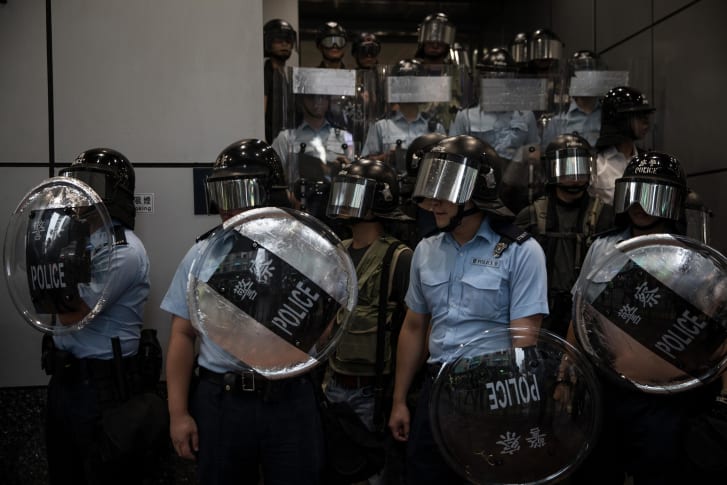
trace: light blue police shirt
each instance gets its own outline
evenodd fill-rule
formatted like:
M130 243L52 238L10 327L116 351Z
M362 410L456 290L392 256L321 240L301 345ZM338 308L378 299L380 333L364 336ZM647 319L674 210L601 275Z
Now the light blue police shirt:
M600 134L601 120L601 106L599 101L592 113L587 113L581 110L574 101L571 101L568 111L553 117L544 130L542 147L545 148L559 135L576 133L586 139L593 148L594 148Z
M450 128L449 136L454 136L466 134L478 138L492 146L500 156L511 160L522 161L522 148L528 146L539 146L540 142L536 121L534 115L531 111L491 112L482 111L478 105L458 112Z
M613 271L609 272L601 268L602 264L617 250L616 245L620 242L631 238L631 228L628 227L622 231L613 232L605 235L594 240L585 257L578 277L571 290L571 293L574 297L578 291L584 291L585 286L588 282L597 283L590 285L588 300L593 302L603 288L598 283L607 283L611 281L621 269L620 265L615 265Z
M210 258L210 263L205 265L208 269L216 266L212 260L221 260L223 255L204 255L211 237L197 242L186 254L179 265L168 289L160 305L161 309L186 320L191 320L187 299L187 285L194 261L200 257ZM236 371L247 370L247 367L236 365L237 360L203 335L200 335L200 342L198 363L202 366L215 372L222 373L230 371ZM224 243L217 248L224 252ZM202 280L211 275L201 274Z
M431 333L429 341L430 363L441 363L451 358L460 346L472 340L486 330L507 327L512 320L539 314L548 315L547 292L547 278L544 252L535 239L529 239L521 244L513 243L496 259L493 250L502 237L494 232L486 217L474 238L461 247L449 233L443 233L424 239L417 245L411 265L409 289L406 298L406 304L414 312L431 315ZM502 350L503 342L493 342L492 350Z
M401 112L395 111L390 118L381 119L374 124L373 128L369 130L362 152L362 156L382 154L391 150L397 148L397 141L401 141L401 148L406 149L412 141L420 136L430 133L429 122L419 113L413 121L409 122ZM447 134L441 123L437 123L435 129L436 133Z
M292 182L292 175L297 173L297 167L290 167L291 154L298 154L301 150L301 144L305 144L304 153L323 161L332 162L342 156L351 160L353 156L354 142L352 134L345 130L334 127L326 120L318 131L304 120L296 129L289 129L281 131L276 137L271 145L280 158L287 178Z
M54 342L58 348L70 352L77 358L90 358L108 360L113 358L111 337L119 336L123 356L128 357L137 353L143 320L144 305L150 292L149 269L149 260L143 243L131 230L124 228L127 244L114 246L112 250L107 244L96 246L96 251L92 256L92 261L107 261L109 257L108 253L111 249L110 266L103 271L108 275L93 276L91 285L79 285L80 295L91 309L100 298L105 287L107 293L107 300L102 311L80 330L64 335L54 336ZM92 245L99 234L91 235Z

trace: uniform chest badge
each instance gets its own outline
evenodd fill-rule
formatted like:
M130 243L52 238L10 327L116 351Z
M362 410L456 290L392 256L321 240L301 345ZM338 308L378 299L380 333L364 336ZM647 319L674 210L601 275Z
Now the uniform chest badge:
M499 265L499 261L491 259L487 259L474 257L473 259L472 257L472 264L475 265L491 267L498 267Z

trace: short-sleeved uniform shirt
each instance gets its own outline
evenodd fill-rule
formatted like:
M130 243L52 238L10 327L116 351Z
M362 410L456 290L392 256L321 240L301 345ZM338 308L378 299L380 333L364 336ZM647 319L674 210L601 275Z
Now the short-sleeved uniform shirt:
M544 130L542 145L544 149L558 136L564 134L578 134L587 140L592 147L595 146L600 134L601 120L601 107L599 102L592 112L587 113L579 108L575 101L571 101L569 108L566 112L553 117Z
M107 251L112 250L108 272L110 277L102 280L106 282L107 300L103 309L92 321L79 330L68 334L54 337L54 342L59 349L68 351L78 358L90 358L108 360L113 358L111 338L119 336L123 356L130 356L136 354L143 323L143 310L150 291L149 270L150 266L147 254L142 242L130 229L124 229L126 244L115 245L112 249L105 245L92 254L92 265L94 259L104 260L109 257ZM80 294L89 307L93 307L100 297L103 289L92 283L80 286ZM93 245L94 237L93 233L90 239Z
M208 239L203 239L195 244L186 254L177 269L170 285L160 305L161 309L186 320L190 320L190 314L187 302L187 285L194 260L203 256L208 245ZM248 368L239 366L231 356L207 338L201 335L198 362L201 366L218 373L248 370Z
M493 147L499 156L512 160L521 161L523 157L524 147L529 146L539 146L540 142L536 121L534 115L531 111L491 112L482 111L478 106L458 112L450 128L449 135L454 136L466 134L480 139Z
M406 298L407 307L417 313L431 315L431 333L429 343L430 363L444 362L454 354L460 345L468 342L486 330L508 326L512 320L539 314L548 315L545 257L539 244L532 237L521 244L513 243L498 257L494 257L494 250L501 238L490 226L489 220L485 219L473 239L462 246L458 244L450 233L442 233L422 240L416 248L411 265L410 283ZM502 348L502 342L492 342L496 349Z
M368 132L367 137L362 152L362 156L372 155L384 153L399 146L405 150L413 140L432 131L428 120L423 117L420 112L415 120L410 122L398 111L393 113L391 117L379 120L374 125ZM433 128L434 132L445 134L445 128L438 122Z

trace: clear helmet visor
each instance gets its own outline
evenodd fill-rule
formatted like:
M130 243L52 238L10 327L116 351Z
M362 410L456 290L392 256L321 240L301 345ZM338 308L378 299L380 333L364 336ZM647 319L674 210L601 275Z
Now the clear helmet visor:
M329 201L327 209L327 216L332 217L357 218L362 219L372 207L376 182L370 179L340 175L335 177L331 189Z
M571 148L556 150L548 166L550 171L549 176L550 183L590 183L591 171L593 166L594 160L592 156L584 151Z
M624 179L618 179L615 184L614 201L614 207L616 214L625 213L633 204L638 204L648 214L655 217L678 220L683 202L684 192L682 188L672 185L654 183Z
M114 184L109 174L103 171L91 170L86 168L82 169L75 169L72 167L61 171L60 175L73 178L82 181L91 187L102 199L107 200L113 196L112 192Z
M454 43L456 30L455 27L447 23L440 21L431 21L424 24L420 27L418 41L421 44L425 42L440 42L451 46Z
M457 204L463 204L470 199L474 189L478 171L471 160L461 156L437 152L429 152L422 160L412 197L416 201L420 202L424 199L429 198L448 201Z
M219 179L209 178L206 183L209 200L214 203L219 210L224 211L257 207L264 206L267 202L268 196L268 192L262 180L253 178L230 178Z

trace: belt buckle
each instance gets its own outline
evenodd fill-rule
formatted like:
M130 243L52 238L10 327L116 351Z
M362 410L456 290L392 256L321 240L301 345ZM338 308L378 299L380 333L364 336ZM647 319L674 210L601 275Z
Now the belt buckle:
M241 381L241 390L245 392L253 392L256 390L255 385L255 375L254 371L244 371L240 373Z

